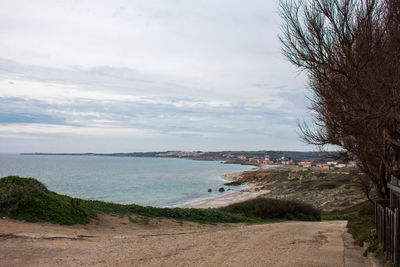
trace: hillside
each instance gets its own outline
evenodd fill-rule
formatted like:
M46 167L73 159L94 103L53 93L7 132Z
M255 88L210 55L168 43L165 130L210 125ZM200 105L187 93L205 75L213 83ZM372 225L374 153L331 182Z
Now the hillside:
M188 221L204 223L237 223L241 222L250 223L258 223L272 219L305 220L320 220L320 213L311 206L303 203L290 202L278 200L269 200L265 199L262 203L254 203L244 202L236 204L235 209L226 210L222 209L165 208L162 208L132 204L123 205L115 203L80 199L58 194L47 189L45 185L38 181L32 178L23 178L15 176L9 176L0 179L0 216L6 216L10 218L32 222L45 221L58 224L85 224L89 222L91 218L97 218L98 214L102 213L121 216L129 216L133 215L138 216L140 221L147 221L151 218L169 218L181 221ZM253 213L244 213L242 206L247 206L246 210L250 211L249 206L253 209ZM257 207L268 205L271 209L265 209L261 210ZM278 207L281 212L270 212L277 209Z
M275 169L251 171L245 172L238 176L232 184L250 183L258 185L260 189L269 189L271 192L263 196L270 198L298 200L311 204L315 207L320 209L325 213L329 213L346 208L366 200L364 194L359 190L355 176L348 169L328 170L315 169L307 170L295 168L291 169Z

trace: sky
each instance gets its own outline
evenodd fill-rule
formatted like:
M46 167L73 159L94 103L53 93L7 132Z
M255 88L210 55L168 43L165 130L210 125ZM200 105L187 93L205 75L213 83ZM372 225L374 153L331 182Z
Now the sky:
M192 150L212 151L225 150L286 150L309 151L313 149L298 138L298 122L309 118L306 78L283 57L278 37L281 23L278 0L250 0L246 1L228 0L108 0L44 1L0 0L0 153L39 152L96 152L100 153L141 151Z

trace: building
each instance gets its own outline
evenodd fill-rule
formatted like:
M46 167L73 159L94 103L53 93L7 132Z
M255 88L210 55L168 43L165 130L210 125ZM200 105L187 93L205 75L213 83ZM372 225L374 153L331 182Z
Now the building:
M301 161L296 164L300 167L306 168L310 168L312 165L312 163L308 161Z
M249 158L249 163L257 165L261 164L262 160L258 158Z
M356 167L356 163L354 162L350 162L346 164L346 168L355 168Z
M268 159L264 159L262 163L264 165L272 165L275 163L273 161Z
M189 151L188 152L184 151L169 151L171 152L161 153L157 154L157 156L162 157L193 157L200 156L204 154L205 154L205 152Z
M336 166L336 165L339 163L335 161L331 161L326 163L332 167Z
M325 169L329 169L330 168L329 164L325 163L317 163L316 166L318 168Z
M339 163L334 166L337 168L345 168L346 166L346 164L340 163Z

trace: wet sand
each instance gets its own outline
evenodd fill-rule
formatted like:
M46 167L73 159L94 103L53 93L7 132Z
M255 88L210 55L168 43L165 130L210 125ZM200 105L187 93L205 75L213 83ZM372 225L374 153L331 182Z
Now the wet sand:
M185 208L200 208L204 209L209 208L218 208L226 206L232 204L248 200L253 199L263 194L269 193L271 190L258 190L258 187L250 185L247 189L243 189L212 198L192 202L181 205L178 207Z
M204 209L211 208L218 208L226 206L231 204L248 200L253 199L259 196L270 192L270 190L260 190L260 187L253 184L246 184L247 186L246 188L237 190L230 193L223 194L223 195L212 198L205 199L187 203L179 206L179 207L184 208L200 208ZM222 178L228 181L235 181L238 179L242 172L236 172L234 173L230 173L221 175L221 179Z

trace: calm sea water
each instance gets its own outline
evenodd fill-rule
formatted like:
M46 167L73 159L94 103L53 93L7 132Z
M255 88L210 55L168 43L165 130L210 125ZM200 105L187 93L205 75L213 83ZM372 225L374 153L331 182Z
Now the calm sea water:
M59 193L81 198L115 202L124 204L133 203L159 207L177 205L188 202L220 195L217 189L222 186L236 190L241 187L229 187L222 184L227 181L220 178L221 174L251 169L251 166L224 164L214 161L197 161L177 159L142 158L95 156L38 156L0 154L0 177L11 175L17 175L23 177L33 177L41 181L51 190ZM212 194L207 192L208 188L213 188Z

